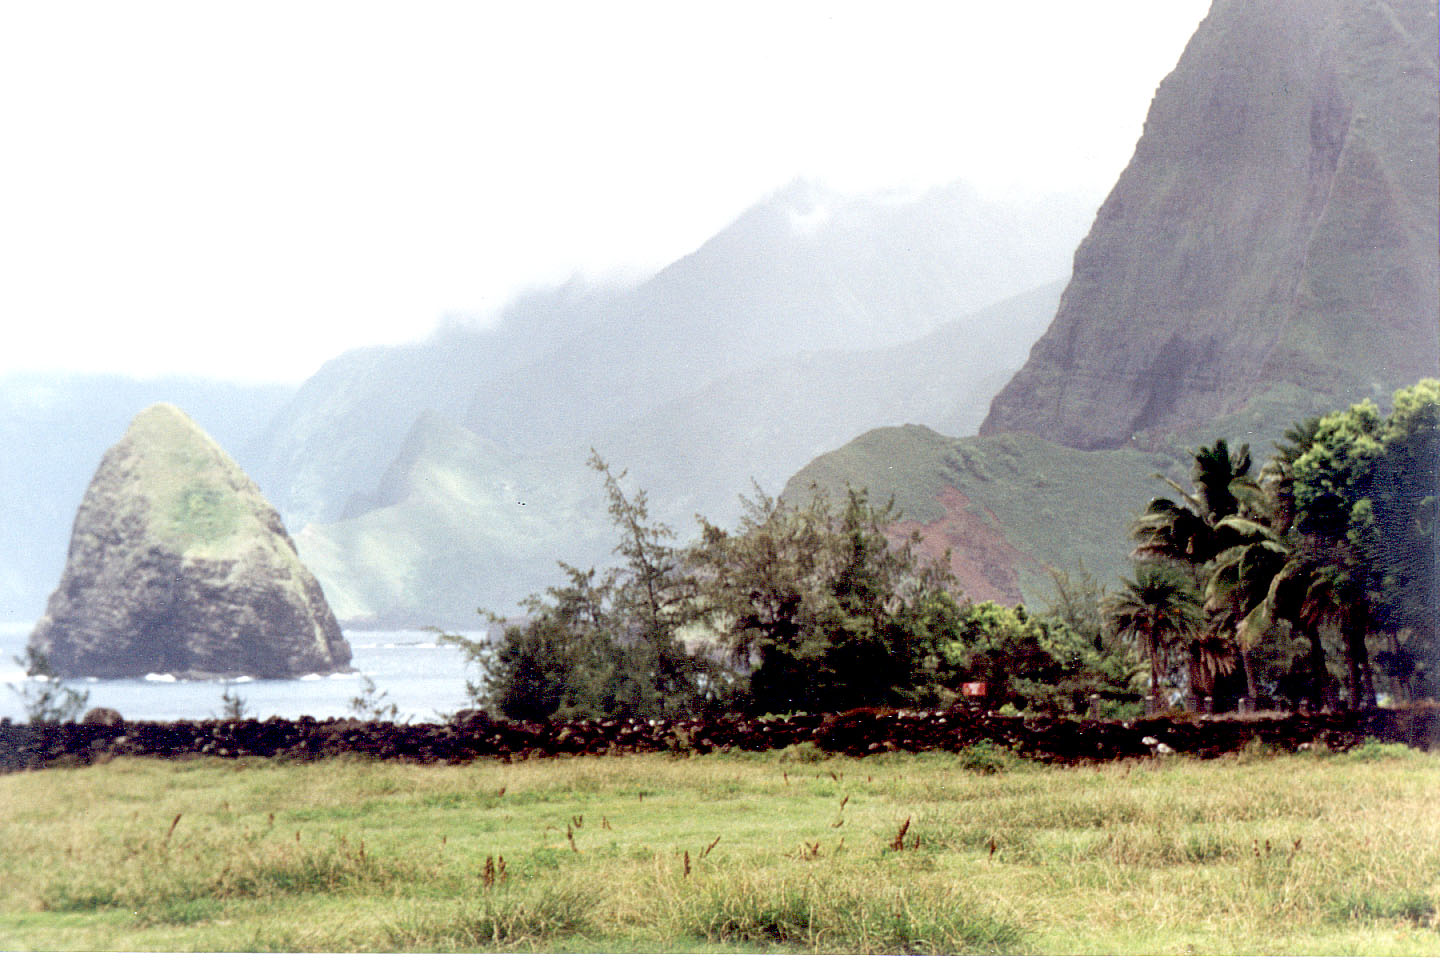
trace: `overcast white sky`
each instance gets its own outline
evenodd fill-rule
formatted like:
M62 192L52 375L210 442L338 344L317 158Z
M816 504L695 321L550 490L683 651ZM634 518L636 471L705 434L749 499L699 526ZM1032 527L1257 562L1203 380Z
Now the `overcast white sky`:
M1209 0L950 0L946 2L579 3L143 2L37 0L0 4L0 371L57 369L297 380L351 345L419 339L444 317L490 315L519 289L572 276L656 268L692 250L754 201L800 175L852 192L967 180L986 193L1084 191L1101 199L1130 156L1152 96L1208 8Z

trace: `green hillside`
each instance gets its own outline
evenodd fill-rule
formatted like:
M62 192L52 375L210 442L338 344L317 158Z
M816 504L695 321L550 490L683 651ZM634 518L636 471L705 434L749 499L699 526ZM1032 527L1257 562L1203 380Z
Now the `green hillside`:
M850 486L865 487L877 500L893 497L905 520L920 526L952 550L952 567L971 596L1032 603L1043 601L1052 585L1047 568L1054 567L1073 573L1082 567L1107 583L1129 568L1127 526L1146 502L1163 488L1157 472L1181 477L1184 466L1175 456L1136 450L1079 452L1023 433L989 438L947 438L926 428L911 426L874 430L809 464L788 483L783 496L793 500L806 496L812 484L835 494ZM1008 560L1014 561L1013 578L994 568ZM968 503L960 503L946 491L958 491ZM989 594L979 580L996 589Z
M400 626L463 625L478 621L477 607L516 614L516 601L556 580L556 560L582 562L607 550L609 528L599 485L583 471L584 452L574 452L579 471L559 454L518 459L437 414L423 414L403 444L403 456L391 466L377 494L383 505L350 519L306 526L295 538L302 557L323 584L332 607L341 620Z

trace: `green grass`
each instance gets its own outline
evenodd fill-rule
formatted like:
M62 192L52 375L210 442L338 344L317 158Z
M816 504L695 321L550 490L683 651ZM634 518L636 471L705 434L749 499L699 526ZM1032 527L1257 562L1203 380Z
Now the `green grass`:
M1440 954L1440 756L1374 745L1347 755L1246 756L1207 762L1174 759L1067 769L1017 762L998 746L956 755L898 755L856 760L787 752L696 757L641 756L423 766L342 760L303 765L263 761L120 759L98 767L23 773L0 778L0 949L211 951L606 951L647 952Z

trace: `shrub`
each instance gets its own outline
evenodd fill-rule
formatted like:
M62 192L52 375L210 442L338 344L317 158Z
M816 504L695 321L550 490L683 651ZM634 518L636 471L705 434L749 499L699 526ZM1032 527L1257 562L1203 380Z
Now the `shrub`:
M1373 737L1367 737L1363 742L1340 756L1350 761L1369 762L1376 762L1394 760L1402 760L1415 756L1415 750L1404 744L1383 742Z
M28 722L37 725L53 725L76 720L84 710L90 695L67 686L54 674L44 654L33 646L27 646L25 656L14 658L17 665L25 669L26 679L22 685L6 684L20 697L25 706Z
M1007 746L997 744L987 739L982 739L963 748L956 753L957 762L963 769L984 775L990 775L1015 769L1029 764L1029 761L1020 756Z
M793 744L778 751L777 758L786 762L809 763L821 762L829 758L829 753L812 742L806 741Z

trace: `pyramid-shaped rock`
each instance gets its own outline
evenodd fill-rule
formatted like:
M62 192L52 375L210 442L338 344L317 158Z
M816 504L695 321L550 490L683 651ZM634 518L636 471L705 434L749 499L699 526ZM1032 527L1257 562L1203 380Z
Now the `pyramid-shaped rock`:
M179 408L159 403L138 414L119 443L106 452L78 510L63 576L30 640L59 676L135 677L152 672L191 676L230 675L286 677L348 668L351 652L315 578L302 564L278 514L237 464Z

